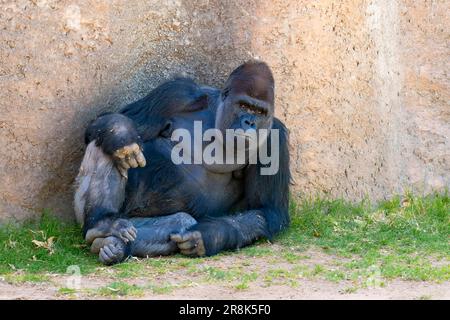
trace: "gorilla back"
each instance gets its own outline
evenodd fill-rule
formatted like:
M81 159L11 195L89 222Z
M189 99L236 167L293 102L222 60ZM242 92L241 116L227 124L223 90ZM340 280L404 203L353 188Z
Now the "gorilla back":
M274 117L274 81L269 67L263 62L250 61L242 65L232 72L223 90L198 85L192 80L183 78L169 81L156 88L142 99L123 108L120 112L101 115L88 126L85 137L88 147L77 178L77 191L75 195L75 209L87 242L91 245L91 251L98 254L101 261L106 264L117 263L130 255L149 256L179 252L191 256L213 255L222 250L235 249L249 244L261 237L271 238L289 224L288 210L289 160L287 131L283 124ZM175 165L172 155L177 143L173 137L180 128L190 133L194 144L197 123L201 123L201 134L212 128L222 133L222 141L214 141L225 150L226 141L243 139L244 144L234 143L232 153L236 154L243 151L246 156L243 162L209 163L192 161ZM279 169L273 175L262 175L260 169L267 166L260 158L258 150L264 147L278 154ZM278 148L272 146L271 132L265 139L258 140L256 148L248 148L253 136L246 133L260 130L277 129L279 134ZM228 133L230 129L242 129L243 134ZM183 158L194 160L196 154L183 154ZM202 141L201 152L212 142ZM257 162L249 161L253 155Z

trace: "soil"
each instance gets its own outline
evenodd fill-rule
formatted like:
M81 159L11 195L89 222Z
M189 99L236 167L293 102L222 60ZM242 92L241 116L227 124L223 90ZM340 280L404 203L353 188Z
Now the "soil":
M180 300L199 299L203 300L218 299L252 299L256 300L263 299L288 299L303 300L316 299L320 300L349 299L361 300L368 299L429 299L446 300L450 299L450 283L434 283L396 280L389 282L383 287L365 288L359 289L354 292L346 292L347 287L351 287L351 283L345 281L338 283L322 280L302 280L296 288L286 285L278 285L266 287L258 283L252 284L245 290L238 290L220 285L208 284L200 284L192 287L176 289L170 293L164 294L147 293L143 296L137 297L133 296L119 297L123 299L173 299ZM27 284L15 285L0 281L0 299L30 299L34 300L47 299L66 299L66 297L58 295L58 286L45 284ZM79 292L71 298L82 299L103 299L108 297L94 297ZM96 279L97 285L103 279Z
M198 273L190 273L186 268L166 270L164 274L143 272L132 278L118 278L113 270L108 267L102 268L99 273L83 276L80 282L80 290L73 294L61 294L58 289L67 287L68 276L49 274L49 281L42 283L10 283L0 277L0 299L142 299L199 299L203 300L218 299L296 299L300 300L309 299L410 299L430 299L445 300L450 299L450 281L440 283L423 281L414 281L397 279L388 281L384 280L381 285L360 286L351 281L331 281L323 279L319 276L296 278L294 285L282 277L268 284L262 275L270 269L289 271L298 266L309 267L319 264L325 268L331 268L338 262L347 262L340 258L314 250L307 250L306 254L309 258L292 263L281 261L276 261L271 257L249 257L242 254L235 254L206 261L197 265L197 268L207 267L225 270L230 266L242 265L245 261L245 272L254 272L260 275L256 280L248 283L248 287L241 289L236 289L236 283L231 281L212 279L207 280ZM114 290L111 290L111 295L101 295L97 289L106 287L114 281L124 282L130 285L134 284L143 287L151 283L156 285L171 286L172 289L159 293L147 288L139 295L114 295Z

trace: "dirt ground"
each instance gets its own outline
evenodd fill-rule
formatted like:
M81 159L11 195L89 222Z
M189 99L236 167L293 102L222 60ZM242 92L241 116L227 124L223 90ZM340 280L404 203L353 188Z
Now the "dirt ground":
M70 287L70 275L48 274L47 281L40 283L16 283L0 276L0 299L162 299L178 299L182 300L197 299L205 300L216 299L276 299L307 299L357 299L396 299L445 300L450 299L450 282L442 282L414 281L397 279L391 280L382 279L378 282L368 283L366 279L362 282L346 280L336 281L327 280L321 275L306 274L292 278L292 271L301 268L311 271L315 265L320 265L327 270L331 270L341 263L348 262L344 259L314 250L309 250L305 253L309 258L291 263L277 259L265 257L249 257L242 254L234 254L217 259L205 260L195 265L195 272L186 267L180 267L176 262L156 271L154 268L142 269L128 277L120 276L116 269L109 267L101 267L98 272L80 278L78 290L68 293L61 292L61 288ZM117 293L117 289L108 287L113 282L119 282L145 289L138 292ZM236 278L243 276L240 270L259 275L242 287L236 286ZM205 270L213 270L225 271L225 276L207 277ZM267 274L277 269L278 274L268 282ZM161 288L170 287L170 290L152 290L151 285L157 285ZM234 272L232 277L227 278L227 273ZM147 267L146 262L142 260L136 264L141 263ZM235 269L235 266L243 266L243 269Z
M438 284L434 283L396 280L389 282L383 287L375 287L358 289L355 293L345 291L352 284L347 282L336 283L324 280L311 280L305 279L296 287L280 285L265 287L253 283L247 290L241 291L219 285L201 284L186 288L175 289L173 292L165 294L146 293L145 295L137 297L133 296L123 296L119 299L149 299L153 300L164 299L177 299L181 300L198 299L206 300L223 299L252 299L256 300L263 299L287 299L302 300L317 299L334 300L397 299L421 299L446 300L450 299L450 282ZM14 285L1 281L0 286L0 299L68 299L66 297L59 295L57 286L45 284L36 284ZM104 299L109 297L99 297L91 296L81 293L77 293L70 299ZM89 279L89 286L94 287L103 281L99 278L95 279Z

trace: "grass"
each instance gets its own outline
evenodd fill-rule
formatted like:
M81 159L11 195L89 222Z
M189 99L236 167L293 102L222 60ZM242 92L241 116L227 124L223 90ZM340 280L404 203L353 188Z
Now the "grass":
M29 273L47 272L54 273L66 273L68 267L74 265L80 266L81 272L84 273L92 272L98 265L96 258L92 256L86 248L82 238L80 228L71 224L66 224L51 216L48 212L44 212L41 218L37 221L29 221L20 226L13 224L3 225L0 229L0 274L10 273L16 271L25 271Z
M17 274L13 273L9 273L11 274L6 274L4 278L6 282L10 283L11 284L20 284L28 282L35 283L40 283L49 281L49 276L44 274L26 273L19 273Z
M351 278L357 276L363 276L367 269L374 269L381 277L390 278L400 278L412 280L450 280L450 248L449 244L450 228L450 200L447 192L440 195L436 194L425 197L418 197L408 194L402 198L398 196L374 206L367 201L354 204L341 200L306 200L299 204L292 203L291 209L292 225L288 232L279 237L278 241L285 246L293 248L299 245L311 245L322 248L327 252L351 259L351 261L345 264L341 276L333 272L335 278Z
M441 281L450 281L450 199L447 193L416 197L409 194L374 205L366 201L355 204L341 200L308 199L298 203L291 202L291 228L275 239L275 246L264 240L237 252L226 252L210 258L191 259L178 255L170 257L134 260L110 267L100 266L95 256L90 254L83 241L80 228L71 224L64 224L45 211L40 220L21 224L8 224L0 227L0 278L13 284L49 282L52 274L71 274L69 266L79 266L82 275L91 274L114 279L110 284L90 292L90 294L104 296L142 296L148 289L155 294L170 293L173 289L186 286L183 281L166 283L175 274L182 273L194 286L198 283L221 283L237 290L247 290L252 282L262 282L266 285L279 284L297 286L302 278L320 278L332 281L350 280L353 284L348 290L352 292L361 287L384 286L385 280L394 279ZM311 248L326 256L326 261L313 261L314 255L309 252ZM73 296L77 290L63 287L57 292L61 295ZM147 284L140 286L130 284L125 281L143 277ZM254 261L263 261L263 267L255 270ZM223 262L231 258L234 262L229 265Z

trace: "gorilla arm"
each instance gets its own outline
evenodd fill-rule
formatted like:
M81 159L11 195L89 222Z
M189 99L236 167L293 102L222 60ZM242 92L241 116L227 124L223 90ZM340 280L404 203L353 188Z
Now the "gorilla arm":
M106 113L101 115L95 120L90 123L85 133L85 142L87 146L94 139L97 146L100 146L104 153L111 156L114 160L122 176L127 177L127 172L129 168L143 167L147 164L142 152L142 143L133 121L125 115L117 113Z
M133 241L136 236L134 227L126 219L118 219L120 216L119 211L124 199L128 168L145 167L145 159L142 153L141 140L131 119L121 114L113 113L107 113L100 116L90 123L85 133L85 141L88 146L77 179L77 191L75 197L76 211L83 226L83 234L90 245L96 238L106 237L110 235L117 235L125 241Z
M248 210L237 214L220 217L206 217L200 220L199 223L188 229L185 233L172 235L171 239L177 243L181 253L190 256L214 255L223 250L237 249L250 244L262 237L270 239L289 225L288 207L289 203L289 186L290 178L288 140L287 130L279 120L274 119L273 128L280 130L279 171L274 175L260 175L262 164L248 165L245 171L245 195Z

